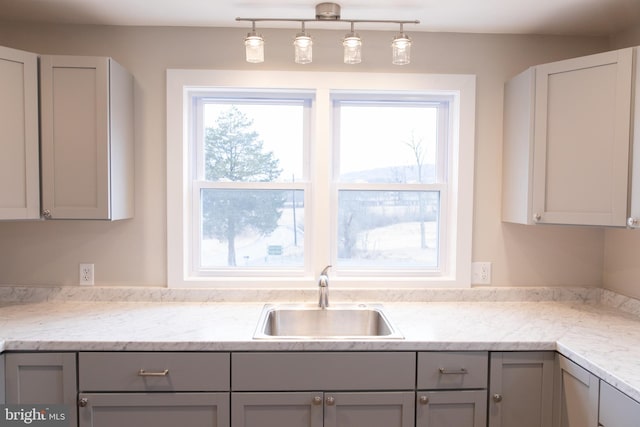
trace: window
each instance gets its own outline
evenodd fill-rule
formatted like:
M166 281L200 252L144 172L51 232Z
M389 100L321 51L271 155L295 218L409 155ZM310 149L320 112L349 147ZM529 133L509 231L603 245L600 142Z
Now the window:
M307 179L306 154L308 143L310 94L273 91L264 93L232 92L218 89L190 91L193 108L189 115L191 140L189 144L193 151L189 168L193 177L191 202L194 207L190 238L192 273L199 276L228 275L234 271L242 270L246 274L265 274L266 270L301 270L304 266L305 226L305 183Z
M452 99L431 94L415 95L382 92L362 94L341 92L333 95L334 148L337 155L333 161L337 195L337 231L332 233L335 239L333 261L346 272L361 275L373 270L379 275L417 274L438 275L444 270L443 265L446 261L446 239L439 239L447 234L446 213L444 207L448 206L447 175L449 120L448 107Z
M310 286L323 266L332 264L332 286L470 286L475 84L474 76L385 75L369 73L244 72L169 70L167 82L167 124L168 276L170 286L237 286L241 287Z

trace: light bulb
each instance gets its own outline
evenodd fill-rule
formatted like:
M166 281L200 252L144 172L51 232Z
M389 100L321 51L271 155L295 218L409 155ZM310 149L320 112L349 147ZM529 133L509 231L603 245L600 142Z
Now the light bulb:
M392 44L392 63L396 65L405 65L410 63L411 39L403 33L402 33L394 38Z
M357 64L361 62L361 52L362 40L358 35L354 33L350 33L343 39L344 55L344 64Z
M303 33L298 33L294 41L294 48L295 62L301 64L306 64L312 62L312 48L313 42L310 36L303 32Z
M264 40L262 36L258 35L254 32L250 32L244 40L246 55L246 61L252 63L259 63L264 62Z

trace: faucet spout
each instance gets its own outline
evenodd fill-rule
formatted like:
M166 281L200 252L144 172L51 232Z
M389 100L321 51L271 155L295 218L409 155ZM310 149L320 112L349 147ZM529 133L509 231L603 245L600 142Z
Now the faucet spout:
M328 293L328 288L329 282L328 271L331 265L327 265L322 271L320 275L318 283L319 289L319 304L318 304L321 309L324 309L329 306Z

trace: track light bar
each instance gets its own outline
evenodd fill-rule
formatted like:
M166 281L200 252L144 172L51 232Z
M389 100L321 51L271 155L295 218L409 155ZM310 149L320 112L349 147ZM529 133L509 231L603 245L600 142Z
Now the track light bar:
M400 32L392 40L392 63L399 65L409 64L411 40L404 32L403 28L404 24L419 24L420 20L377 20L355 19L341 19L340 14L341 7L337 3L325 2L316 5L316 17L311 19L283 18L247 18L237 17L235 21L247 21L252 23L252 30L245 39L246 57L247 62L258 63L264 61L264 38L256 33L256 22L297 22L301 24L302 31L296 34L294 41L295 62L302 64L311 62L312 37L305 31L305 22L335 22L350 23L351 31L343 38L344 62L348 64L356 64L361 62L361 52L362 40L354 30L354 24L365 23L400 24Z

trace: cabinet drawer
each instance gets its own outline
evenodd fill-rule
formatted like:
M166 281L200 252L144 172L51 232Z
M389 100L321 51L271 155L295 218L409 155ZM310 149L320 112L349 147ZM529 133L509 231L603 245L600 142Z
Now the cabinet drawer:
M341 390L400 390L413 389L415 382L415 352L322 352L318 353L302 352L287 352L283 353L232 353L232 387L234 391Z
M79 391L216 391L229 390L230 377L230 355L226 353L148 353L101 352L97 353L79 353Z
M488 352L420 352L418 355L418 376L417 383L418 389L481 389L487 387L488 375Z

